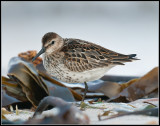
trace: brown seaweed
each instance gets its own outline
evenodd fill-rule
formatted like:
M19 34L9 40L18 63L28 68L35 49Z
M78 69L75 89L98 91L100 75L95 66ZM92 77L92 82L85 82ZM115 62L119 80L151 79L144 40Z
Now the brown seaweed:
M46 97L42 100L41 101L35 112L33 116L34 117L30 119L24 124L89 124L89 119L87 115L82 112L70 103L66 102L60 98L51 96L47 96L49 97ZM44 119L37 119L36 116L42 113L49 105L55 107L59 109L59 110L58 114L54 115L55 114L42 118Z
M1 78L3 79L2 84L3 90L9 95L24 102L29 101L33 104L32 105L36 107L39 104L40 100L49 95L54 96L60 97L67 101L71 101L80 100L83 98L81 96L71 89L67 87L66 86L50 77L48 74L44 73L38 69L30 62L25 60L25 59L18 57L14 57L10 59L8 70L8 74L7 74L9 78L5 77Z
M156 67L150 71L146 74L140 78L136 80L134 80L131 84L120 93L117 95L109 99L108 101L126 102L131 101L138 100L136 99L142 98L149 95L154 92L157 91L158 87L158 67Z

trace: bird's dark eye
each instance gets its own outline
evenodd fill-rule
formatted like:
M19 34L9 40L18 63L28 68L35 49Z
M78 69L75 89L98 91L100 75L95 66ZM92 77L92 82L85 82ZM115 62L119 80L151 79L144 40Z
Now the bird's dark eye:
M54 44L55 42L56 41L52 41L51 44Z

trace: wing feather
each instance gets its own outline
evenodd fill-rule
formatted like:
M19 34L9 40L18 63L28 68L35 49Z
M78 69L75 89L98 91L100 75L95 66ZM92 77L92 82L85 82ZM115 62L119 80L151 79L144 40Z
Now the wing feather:
M109 65L124 65L123 62L131 62L134 58L135 54L128 55L124 55L104 48L100 46L83 40L77 39L64 39L65 43L62 49L60 50L64 52L64 61L63 61L66 67L72 71L78 72L82 72L86 70L90 70L96 68L102 67L106 67Z

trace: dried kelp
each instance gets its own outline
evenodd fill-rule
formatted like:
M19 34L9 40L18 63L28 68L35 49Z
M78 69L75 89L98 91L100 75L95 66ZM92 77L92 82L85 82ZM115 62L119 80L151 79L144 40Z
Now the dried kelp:
M112 119L117 117L121 117L121 116L128 116L128 115L147 115L147 116L158 116L158 108L156 107L156 108L151 108L151 109L143 109L144 110L134 111L134 112L124 112L124 113L120 113L120 114L119 113L115 115L112 116L105 119L103 119L104 120ZM101 120L102 120L102 119Z
M38 72L40 77L42 77L44 80L47 80L53 84L56 84L57 86L60 86L68 89L72 93L75 99L80 101L82 100L82 96L75 92L75 91L68 87L52 78L52 77L49 76L48 74L45 74L46 73L40 72L39 70ZM52 90L49 89L49 93L53 93ZM47 84L47 86L49 86L50 87L51 86L50 83ZM52 85L53 86L53 85ZM53 88L53 87L52 88ZM52 95L51 96L52 96Z
M88 116L84 114L74 106L71 104L67 102L66 102L60 98L51 96L47 96L49 97L46 97L42 100L41 101L34 114L32 119L30 119L24 124L89 124L89 120ZM49 105L54 107L58 108L59 112L57 114L49 115L48 116L41 119L39 119L40 117L37 119L37 115L41 114Z
M23 52L17 55L20 57L24 59L29 62L36 56L37 52L36 50L32 50L32 51ZM41 57L37 57L35 61L33 62L34 66L36 66L42 62L42 58Z
M48 90L46 86L43 82L41 82L38 76L35 75L38 75L37 70L36 72L34 65L30 63L25 61L22 59L18 57L14 57L10 60L9 65L8 72L8 76L13 80L19 84L20 87L21 85L22 90L25 94L28 100L35 106L36 106L40 103L39 102L43 97L48 96Z
M48 75L44 73L42 73L42 71L36 69L31 62L25 60L25 59L18 57L12 57L9 63L8 72L8 74L9 78L3 77L2 76L2 80L3 90L9 95L19 100L24 102L28 101L32 103L32 105L36 107L39 103L40 100L45 97L50 95L60 97L67 101L75 101L75 99L80 100L82 99L82 97L71 89L67 87L59 82L55 80Z
M112 99L116 99L114 101L120 102L124 102L133 101L139 98L145 97L151 97L149 98L157 97L158 95L158 68L156 68L152 71L154 72L150 72L146 75L142 77L137 77L113 76L108 76L110 77L105 76L105 78L109 79L111 81L104 81L96 84L92 84L88 83L88 90L89 94L91 91L93 94L91 95L87 94L87 97L93 98L96 97L96 93L103 93L106 96L110 98L111 98L109 101ZM123 83L112 82L113 80L118 81L122 80L124 81L128 80L130 81ZM75 90L79 90L78 89L82 92L83 91L81 87L74 87ZM132 80L129 80L130 78ZM101 97L103 96L102 94ZM95 93L93 93L94 91Z
M158 67L157 67L153 69L152 70L142 77L136 80L132 81L129 82L131 82L128 87L123 90L122 92L108 100L109 101L115 101L124 102L133 101L140 98L147 96L156 91L157 91L158 87Z
M18 84L18 83L10 79L3 76L2 77L2 90L3 88L2 93L2 106L5 106L15 102L24 101L22 102L28 101L28 100L25 94L22 90L22 89Z
M99 83L101 84L90 86L89 89L91 91L93 91L98 93L99 92L103 93L104 95L110 98L117 95L127 87L137 80L137 78L134 79L129 81L129 82L121 84L114 82L106 81Z
M88 84L88 91L86 97L87 98L99 98L99 97L103 99L104 100L105 100L112 97L117 95L127 87L137 80L138 80L138 78L134 78L136 79L133 79L126 83L121 84L119 83L108 81L100 81L96 83L90 82L86 83ZM71 88L73 89L78 93L83 95L84 89L85 88L79 87L77 86L76 88L76 86ZM122 79L124 78L123 76Z
M133 79L139 78L139 76L123 76L109 75L105 75L101 78L100 79L104 81L115 82L125 82L129 81Z

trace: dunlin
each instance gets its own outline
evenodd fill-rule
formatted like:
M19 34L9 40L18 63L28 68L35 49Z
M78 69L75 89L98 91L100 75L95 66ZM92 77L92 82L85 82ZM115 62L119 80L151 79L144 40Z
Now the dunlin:
M33 61L39 56L43 53L43 64L48 73L60 80L64 82L71 83L85 83L85 90L83 98L84 101L88 87L86 82L96 80L102 77L108 70L117 65L125 65L122 63L126 62L130 62L137 59L135 58L136 54L125 55L112 51L100 46L90 42L78 39L68 38L63 38L57 34L53 32L49 32L44 35L42 39L42 48L38 53L32 60Z

